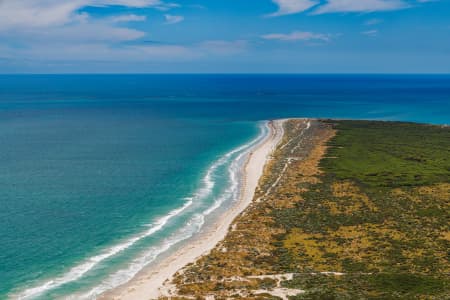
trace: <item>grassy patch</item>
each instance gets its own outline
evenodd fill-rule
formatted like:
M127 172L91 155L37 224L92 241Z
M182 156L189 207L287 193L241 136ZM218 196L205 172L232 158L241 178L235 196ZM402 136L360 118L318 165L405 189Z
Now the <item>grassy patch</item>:
M300 195L303 201L297 203L291 208L275 209L272 213L278 227L286 229L286 233L275 237L281 242L273 254L279 259L280 269L305 275L290 285L297 288L307 288L307 293L297 296L298 299L344 299L367 298L382 299L411 298L429 295L450 297L446 288L450 266L448 258L449 241L446 234L450 228L448 219L450 208L450 128L408 123L357 121L329 121L338 132L328 143L328 150L320 164L321 173L316 183L312 183ZM344 272L343 277L307 275L327 271Z
M321 162L321 166L328 174L333 175L340 179L349 179L375 187L390 187L407 186L430 185L439 182L450 182L450 128L410 123L362 121L340 121L334 123L339 133L329 142L330 148L326 157Z
M441 279L430 276L419 275L406 273L406 274L398 273L400 274L378 274L368 277L370 285L380 290L383 290L387 293L393 293L403 295L409 294L410 295L422 294L426 295L439 293L444 291L447 282Z

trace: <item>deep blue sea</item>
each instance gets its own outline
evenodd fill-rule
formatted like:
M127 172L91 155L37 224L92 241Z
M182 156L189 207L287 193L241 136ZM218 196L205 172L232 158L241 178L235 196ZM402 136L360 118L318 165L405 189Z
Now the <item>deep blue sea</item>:
M261 121L275 118L308 117L395 120L442 124L450 124L450 76L389 75L0 75L0 298L47 299L92 298L99 293L126 281L144 267L179 247L202 228L209 218L232 202L236 196L239 158L268 131Z

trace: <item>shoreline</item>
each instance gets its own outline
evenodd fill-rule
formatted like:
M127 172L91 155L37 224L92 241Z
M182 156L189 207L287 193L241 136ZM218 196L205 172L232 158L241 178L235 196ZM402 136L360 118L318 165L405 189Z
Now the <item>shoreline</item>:
M287 120L276 120L267 122L270 131L265 138L250 151L243 167L242 181L243 181L241 192L239 198L228 210L223 213L209 226L198 236L178 250L162 260L155 265L144 269L128 282L103 293L96 299L121 299L125 300L140 299L155 299L161 296L167 296L170 292L170 287L163 284L167 281L171 279L175 274L189 264L194 262L200 257L210 252L219 242L225 238L232 223L237 216L244 211L253 200L255 191L266 164L271 154L281 140L284 134L283 129L283 123Z

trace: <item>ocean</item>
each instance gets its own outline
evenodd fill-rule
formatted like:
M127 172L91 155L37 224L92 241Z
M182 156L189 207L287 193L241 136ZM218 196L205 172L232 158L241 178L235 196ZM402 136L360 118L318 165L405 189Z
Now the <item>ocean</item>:
M438 124L450 124L450 76L426 75L0 75L0 298L43 299L90 299L102 292L127 281L141 269L180 247L235 200L240 187L239 175L242 158L268 131L264 120L293 117L341 118L407 121Z

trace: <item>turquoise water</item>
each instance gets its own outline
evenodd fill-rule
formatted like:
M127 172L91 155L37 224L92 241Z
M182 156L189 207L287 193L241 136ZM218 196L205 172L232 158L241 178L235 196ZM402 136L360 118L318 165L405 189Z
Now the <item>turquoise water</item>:
M144 266L172 250L202 227L217 212L213 208L223 209L235 198L238 187L239 165L251 142L261 137L266 130L261 120L284 117L326 117L412 121L445 124L450 123L450 76L342 76L232 75L95 75L41 76L0 76L0 298L58 299L70 296L91 298L98 293L127 280Z

